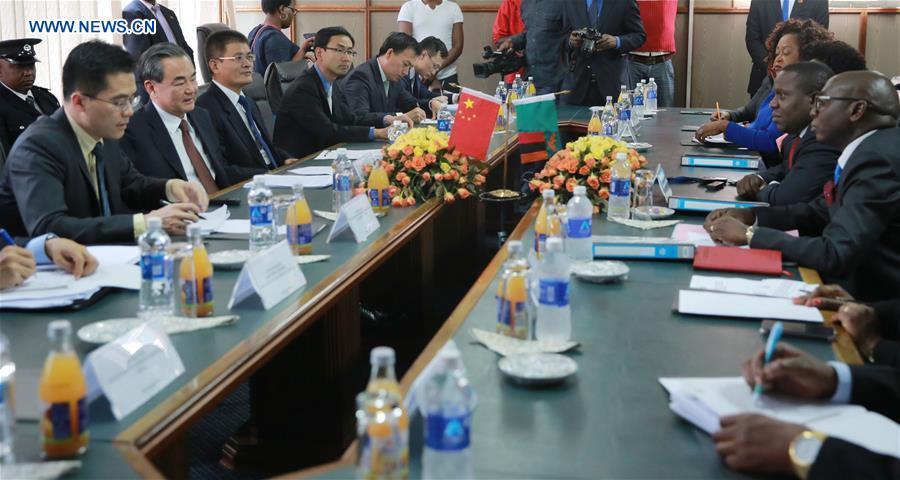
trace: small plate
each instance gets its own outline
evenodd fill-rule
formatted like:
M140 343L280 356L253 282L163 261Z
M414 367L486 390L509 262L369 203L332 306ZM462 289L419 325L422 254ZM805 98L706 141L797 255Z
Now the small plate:
M577 277L589 282L598 283L610 283L622 281L626 279L630 269L626 264L620 261L592 261L590 262L577 263L572 266L572 273Z
M248 259L252 257L254 253L248 250L241 250L236 249L232 250L227 250L210 253L209 258L214 267L224 270L239 270Z
M635 142L633 143L628 143L627 146L639 152L646 152L654 146L652 144L644 142Z
M531 353L511 355L500 359L498 365L501 371L513 381L520 384L533 386L555 384L563 381L577 372L578 368L577 363L567 356L551 353Z
M87 343L94 344L104 344L117 338L141 324L141 320L137 318L120 318L99 321L86 325L77 330L77 334L78 338Z
M657 220L667 218L675 214L675 210L666 207L654 206L649 207L635 207L633 212L635 219L646 219Z

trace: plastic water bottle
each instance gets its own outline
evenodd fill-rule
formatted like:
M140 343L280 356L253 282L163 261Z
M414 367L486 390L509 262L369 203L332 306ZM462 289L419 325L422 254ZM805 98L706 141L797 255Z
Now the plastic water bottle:
M645 92L646 102L645 109L649 112L656 112L658 108L657 95L658 91L658 87L653 77L650 77L649 82L647 85L646 94Z
M274 219L273 196L272 191L267 187L264 175L254 175L253 184L248 195L248 202L250 213L250 226L249 249L254 252L263 250L273 245L276 240L276 233Z
M425 425L424 430L425 439L422 461L423 479L474 479L474 472L470 439L471 417L477 400L474 390L467 378L458 349L445 349L438 358L442 364L436 374L431 377L425 387L424 398Z
M612 137L616 136L618 129L618 122L612 96L607 96L605 105L601 116L602 130L602 134L605 136Z
M15 463L14 452L14 430L15 423L14 400L13 396L15 381L15 365L12 361L9 343L4 335L0 332L0 464L8 464Z
M641 83L637 83L635 87L633 94L633 117L636 123L642 119L644 112L644 95Z
M622 85L619 97L616 104L616 108L618 112L618 126L617 139L620 139L625 136L633 136L633 132L631 126L631 120L632 116L630 98L625 85Z
M517 94L518 98L524 98L525 92L525 85L522 79L520 74L516 74L513 81L512 85Z
M167 250L171 243L170 238L162 228L162 219L157 217L148 217L147 222L147 231L139 237L138 243L140 250L140 261L142 281L141 285L138 318L147 319L172 315L174 310L174 267L172 257Z
M536 340L569 341L571 334L570 283L570 273L569 260L564 252L562 238L550 238L547 242L547 251L541 260L538 269L538 295L537 318L535 329L535 336Z
M447 105L443 105L439 111L437 117L437 130L441 132L450 133L452 126L453 119L453 115L447 107Z
M337 213L341 208L345 204L352 198L353 172L352 164L345 151L338 154L337 163L334 181L333 203L332 205L333 211Z
M610 185L608 204L607 218L617 217L618 218L629 218L630 212L631 167L629 162L625 153L618 153L615 161L611 168L612 172L612 179Z
M568 222L566 251L573 261L589 261L593 258L591 237L592 233L592 224L593 206L586 195L586 186L580 185L574 187L574 195L567 204L568 212Z
M495 97L502 102L506 102L507 90L504 80L498 81L498 85L495 91Z

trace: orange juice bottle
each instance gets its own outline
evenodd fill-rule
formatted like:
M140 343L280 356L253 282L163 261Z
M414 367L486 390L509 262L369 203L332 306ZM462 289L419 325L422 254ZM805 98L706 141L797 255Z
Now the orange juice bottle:
M214 303L212 287L213 277L213 268L202 240L202 230L200 225L193 224L188 226L187 233L191 253L182 260L179 279L181 294L182 314L187 317L205 317L214 315Z
M587 129L588 135L600 135L603 129L603 125L600 116L601 107L594 106L590 108L592 114Z
M383 162L377 162L375 166L368 176L368 193L370 202L373 209L376 213L386 213L390 208L391 202L388 177L383 166Z
M523 244L519 241L509 241L507 245L508 258L504 265L504 270L498 288L497 296L498 302L497 333L522 339L528 339L531 320L530 310L528 304L528 262L522 256Z
M310 208L304 194L304 190L302 185L293 185L293 203L288 210L286 223L287 225L287 237L294 255L304 255L312 253L312 239L313 235L312 226L312 217Z
M538 259L546 250L546 241L550 236L559 235L560 229L559 219L555 214L555 192L548 188L543 191L542 195L543 199L543 203L537 216L535 227L535 252Z
M71 458L85 452L89 443L88 416L86 397L86 381L78 358L72 348L71 337L72 330L70 322L66 320L57 320L50 323L47 331L52 347L46 359L39 383L39 395L43 412L41 420L41 440L44 458L49 459Z
M395 353L392 348L384 346L380 346L372 349L370 356L371 370L369 382L366 389L367 393L374 395L381 394L394 395L399 402L402 396L399 384L397 381L394 368L395 360Z

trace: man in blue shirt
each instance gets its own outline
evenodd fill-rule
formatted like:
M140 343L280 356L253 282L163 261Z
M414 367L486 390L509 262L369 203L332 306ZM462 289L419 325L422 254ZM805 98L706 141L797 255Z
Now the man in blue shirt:
M8 244L0 250L0 290L20 285L28 278L34 274L37 265L45 265L54 264L78 278L92 274L96 270L98 263L85 247L71 240L60 238L53 234L46 234L30 240L25 248Z

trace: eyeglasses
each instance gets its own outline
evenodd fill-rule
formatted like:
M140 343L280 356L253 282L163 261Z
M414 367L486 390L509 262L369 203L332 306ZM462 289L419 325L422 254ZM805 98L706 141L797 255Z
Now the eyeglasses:
M325 50L333 51L337 53L339 55L347 55L353 58L357 55L357 51L340 48L324 47Z
M245 54L240 54L232 56L224 57L216 57L216 59L221 60L232 60L240 64L245 62L254 63L256 56L251 53Z
M126 98L121 98L117 100L108 100L84 93L82 93L83 96L109 104L114 106L123 112L127 112L130 108L133 111L138 110L141 106L142 102L140 97L133 96Z
M883 115L892 115L889 112L865 98L853 97L845 97L829 96L817 94L813 94L813 109L816 111L820 111L828 102L836 100L841 101L861 101L866 103L868 108L874 112Z
M288 9L293 13L291 14L295 15L299 13L299 10L291 6L286 6L284 7Z

